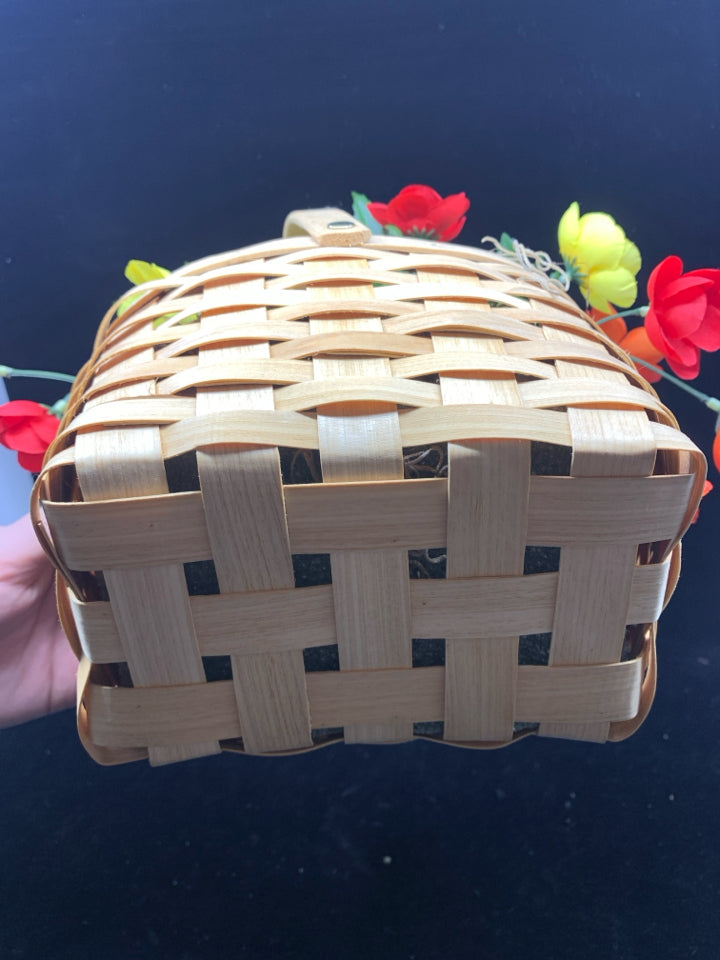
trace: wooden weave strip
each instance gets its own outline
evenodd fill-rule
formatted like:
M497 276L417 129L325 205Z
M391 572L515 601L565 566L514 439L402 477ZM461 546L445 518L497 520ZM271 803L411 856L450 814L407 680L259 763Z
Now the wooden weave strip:
M198 470L214 567L221 594L289 588L295 584L283 503L279 458L277 449L208 445L197 451ZM243 748L249 753L266 753L312 746L302 650L281 651L235 654L231 661L238 713L243 733ZM244 387L238 390L202 389L197 394L197 414L241 410L273 409L273 390L268 387ZM246 358L267 358L270 352L266 342L243 345L203 347L199 352L199 365L202 370L224 363L241 366L249 362ZM203 316L201 324L212 328L216 318Z
M639 544L620 540L616 542L568 544L562 548L549 663L555 665L614 662L621 658L627 621L633 570L637 561ZM628 410L590 410L571 408L568 412L573 451L571 474L576 477L644 477L652 473L656 454L654 439L645 412ZM609 723L585 721L578 724L540 723L539 735L577 739L605 741L609 733ZM585 366L558 359L556 366L559 378L591 376L609 385L625 385L623 374L604 369L590 371ZM585 622L593 622L592 637L580 637L578 625ZM554 337L572 340L575 334L556 330Z
M88 710L94 717L92 732L95 744L119 748L172 744L176 737L215 736L223 740L243 736L238 722L232 685L229 681L160 688L153 690L113 688L94 685L88 690ZM308 690L314 726L352 726L368 716L372 723L393 722L394 716L409 724L417 716L441 719L444 699L444 670L438 666L419 669L314 673L308 676ZM572 722L587 716L595 722L618 721L636 715L642 669L639 659L624 663L581 667L519 666L517 674L517 717L520 722L540 718L545 722Z
M445 546L447 523L447 481L440 479L291 486L283 490L292 553L327 553L340 548L379 549L400 544L405 550ZM531 477L529 487L527 545L559 546L588 542L647 542L669 540L686 518L694 493L693 477L609 478ZM212 553L208 537L201 494L192 492L81 504L46 504L45 509L57 543L69 567L76 570L112 569L143 564L138 551L156 563L168 563L172 557L182 557L183 562L209 559ZM595 513L587 512L588 503L594 503ZM148 529L157 535L147 543Z
M340 670L393 669L412 666L412 638L410 627L407 553L404 549L388 546L375 551L342 549L343 541L330 552L334 607ZM373 401L359 406L335 401L318 409L318 439L324 482L330 484L372 480L378 482L401 480L403 476L402 446L397 407ZM316 380L391 378L391 368L387 357L378 356L370 358L317 358L312 362ZM412 738L412 724L389 716L384 723L363 722L345 725L344 735L347 742L392 742ZM377 318L347 319L327 315L310 321L311 335L358 330L365 333L382 333L382 322ZM316 289L330 300L342 301L349 296L373 298L373 287L366 285L349 288L327 285ZM349 274L357 278L357 270L345 273L337 260L342 280ZM362 522L362 517L353 510L354 522ZM322 272L320 282L327 283L328 273Z
M105 582L115 616L130 675L136 687L151 687L163 684L192 684L204 681L205 675L188 605L188 598L182 564L174 562L152 564L139 546L134 569L105 569ZM163 463L158 429L153 427L131 427L81 435L77 437L75 465L83 494L89 501L111 497L132 497L140 493L164 494L168 489ZM172 744L150 746L150 761L158 765L219 752L219 743L213 738L196 737L190 741L175 739ZM120 389L120 396L152 392L152 381L135 382ZM126 455L115 462L118 453L126 450Z
M413 638L433 638L447 633L458 639L503 637L509 634L540 634L552 631L558 580L557 571L526 576L474 577L455 579L409 581L411 631ZM190 610L201 653L206 657L288 649L302 649L337 644L332 585L320 585L299 590L294 588L273 591L274 617L267 618L267 593L262 591L190 597ZM106 601L84 602L73 597L71 601L82 645L87 655L94 663L111 663L124 660L124 652L112 605ZM665 604L670 559L662 563L634 567L627 616L627 625L657 621Z

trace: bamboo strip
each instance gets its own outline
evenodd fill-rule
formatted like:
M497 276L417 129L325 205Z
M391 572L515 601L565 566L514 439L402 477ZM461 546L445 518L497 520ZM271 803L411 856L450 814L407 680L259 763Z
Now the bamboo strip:
M169 425L160 432L165 459L174 456L210 445L231 444L237 447L248 444L307 449L317 449L319 444L317 422L314 418L293 411L224 409L220 411L182 420Z
M440 479L290 486L284 488L291 553L326 553L336 549L422 549L445 546L447 517L447 481ZM528 545L557 546L591 541L640 543L660 541L673 537L685 519L693 492L693 475L640 478L588 478L532 476L528 512ZM211 558L201 494L194 491L123 500L67 504L42 502L59 551L68 567L77 570L116 569L137 565L141 552L148 562L164 564L182 556L184 562ZM589 514L587 504L595 502L596 510ZM147 531L154 533L148 543Z
M527 307L526 302L501 288L510 286L491 282L486 285L478 284L469 289L468 284L459 278L448 276L441 283L435 282L398 283L382 289L383 300L391 301L422 300L431 304L437 308L438 302L451 301L454 307L459 302L479 303L484 302L493 302L515 307Z
M275 392L275 409L303 411L331 405L363 402L413 406L439 406L441 402L439 388L436 384L374 375L369 372L366 376L350 376L322 379L278 388Z
M388 301L376 299L371 301L354 298L345 298L341 304L337 303L333 306L331 302L317 299L305 300L299 299L285 306L279 305L268 310L270 321L285 321L304 320L310 317L321 319L328 316L335 317L357 318L378 316L387 317L403 316L417 311L417 305L402 302Z
M86 690L93 742L101 747L128 748L152 745L170 747L179 738L210 736L224 739L243 735L234 708L234 696L231 681L150 689L113 688L90 684ZM313 726L349 726L369 717L375 722L401 722L407 726L419 717L425 720L441 719L443 708L444 667L368 671L312 673L307 678ZM618 664L574 667L519 666L517 689L517 717L520 722L577 722L588 716L595 722L617 722L637 715L643 665L640 659Z
M530 441L503 440L489 445L480 441L448 445L449 468L447 564L447 578L522 574L525 549L530 452ZM449 623L446 631L445 738L451 740L506 740L512 738L515 709L519 637L506 629L502 636L487 639L474 632L474 639L459 639ZM496 398L498 403L518 402L515 381L504 380L488 381L466 380L440 376L444 404ZM471 350L479 348L503 350L499 341L474 341L469 338L453 338L452 346ZM446 338L434 338L436 348L447 342Z
M384 321L384 330L394 333L414 334L445 329L449 332L485 332L513 340L544 340L542 327L527 322L528 308L491 308L485 303L455 303L445 309L436 307L422 311L407 311L397 316L388 316ZM570 314L549 312L544 316L537 312L538 323L544 323L551 328L555 325L562 329L567 328L584 335L589 341L596 342L599 336L588 327L586 319Z
M196 453L214 565L221 594L290 588L295 584L284 511L279 456L276 448L240 449L223 445L205 445ZM232 656L233 680L245 751L249 753L266 753L312 746L302 650L262 651ZM240 411L273 409L272 387L251 388L237 389L197 389L197 414L222 414L228 410ZM199 348L198 373L229 366L243 368L254 363L261 367L270 355L268 342L232 346ZM201 327L212 330L216 318L202 315ZM262 284L262 280L251 280L242 286Z
M555 665L610 662L621 658L630 600L630 587L637 558L638 543L614 542L565 545L561 553L556 610L550 652L550 664ZM572 476L621 477L646 476L652 472L656 454L654 439L646 414L638 411L571 409L567 413L573 439ZM539 735L605 742L609 734L609 723L596 723L586 720L579 724L541 724ZM560 360L556 364L559 378L589 378L602 387L627 384L623 374ZM573 340L573 333L557 332L555 338ZM591 633L581 628L581 624L593 624ZM595 503L585 505L589 514L595 510Z
M501 439L520 440L535 440L558 445L570 446L571 440L567 417L564 413L537 409L528 410L517 407L502 407L484 404L455 404L451 409L431 407L424 407L405 410L400 413L400 424L404 446L408 447L452 441Z
M204 682L205 676L190 614L183 568L176 554L165 564L151 562L138 544L135 569L110 569L104 570L106 584L129 670L135 686L154 687L161 683L188 684ZM166 493L168 488L161 452L159 429L155 427L133 427L78 435L75 442L77 475L85 498L89 500ZM220 746L216 740L199 737L184 741L176 739L172 745L149 749L150 763L163 764L219 752ZM119 389L119 396L152 393L153 383L139 382Z
M157 426L194 417L196 410L195 397L161 397L151 396L115 400L106 397L80 412L69 424L60 431L60 436L65 437L75 432L94 428L109 427Z
M161 434L163 457L167 459L197 448L204 442L233 442L317 449L318 445L316 418L291 411L257 411L250 415L234 411L203 416L202 420L194 416L195 400L190 398L172 398L167 414L159 408L168 401L164 398L147 405L135 403L128 406L122 401L113 401L80 414L62 434L63 438L71 436L77 429L118 425L166 425ZM403 447L407 447L468 439L526 439L567 446L572 445L567 415L556 411L507 409L478 404L454 406L451 412L436 408L407 409L399 413ZM693 443L669 424L649 422L657 450L690 452L699 460L702 454ZM74 462L74 450L69 448L53 463L48 463L46 469Z
M665 409L661 402L643 389L624 383L587 381L579 377L550 380L536 380L518 384L524 405L531 407L588 406L598 409L624 408L641 410L646 409L662 413Z
M517 374L546 379L554 379L556 375L552 364L501 354L497 355L484 351L470 351L466 353L461 350L450 350L392 360L390 365L393 375L397 377L416 377L434 374L471 372L476 373L486 372L491 375L496 373ZM457 337L458 342L467 344L473 342L469 337Z
M198 388L233 384L244 385L248 384L267 385L295 383L301 383L312 378L311 364L306 361L280 360L270 360L263 357L256 359L234 359L231 363L197 366L183 370L168 377L158 384L158 395L171 395L194 387ZM232 348L222 348L205 348L211 350L242 350L242 347ZM258 345L263 349L267 348L267 343Z
M528 483L530 472L530 442L504 439L491 444L476 441L448 444L448 503L447 578L459 578L522 574L527 522ZM476 628L470 639L454 632L451 616L446 627L444 738L451 741L509 741L513 735L517 678L519 636L505 628L500 636L484 639ZM444 407L472 403L519 407L520 399L514 378L500 372L517 373L508 361L504 340L492 337L437 335L432 336L435 351L444 363L448 356L466 355L496 361L489 378L447 376L448 367L442 364L440 382ZM555 369L539 363L536 376L555 376ZM467 284L479 286L479 279L470 277Z
M95 376L92 384L85 393L87 399L114 387L123 387L132 382L152 379L165 378L196 367L196 360L192 357L175 357L170 359L152 361L134 364L131 370L126 370L123 366L113 367L101 374Z
M271 346L271 355L276 358L293 359L313 356L339 354L355 354L373 356L401 357L417 354L431 352L432 348L431 343L425 339L402 334L380 333L374 330L346 330L330 331L305 337L299 342L290 340Z
M157 349L156 356L161 359L182 355L204 347L225 346L253 342L279 341L283 343L298 340L304 340L308 335L308 323L300 321L278 321L272 322L265 316L262 321L252 321L253 312L247 311L241 314L220 315L214 318L215 324L212 330L203 329L198 325L192 330L188 327L183 328L185 332Z
M485 577L456 580L414 580L409 583L411 631L414 638L435 638L449 631L457 639L465 639L546 633L552 631L558 576L556 572L519 576ZM189 603L202 656L309 648L337 643L331 585L273 591L273 617L268 617L266 591L191 597ZM125 655L109 601L84 602L72 597L73 614L84 654L94 663L122 662ZM634 567L627 624L651 623L657 620L664 606L670 559L661 563Z
M389 547L369 554L341 541L336 550L330 551L338 651L341 670L382 669L412 666L412 645L410 625L407 552L401 548ZM388 481L402 478L404 473L398 410L380 402L357 407L351 403L335 404L331 407L318 409L318 438L324 485L330 488L337 483L358 480ZM315 381L329 381L336 387L340 378L391 380L391 367L386 357L314 358ZM345 742L391 742L409 739L412 735L412 724L385 717L381 723L365 722L364 717L356 724L343 724ZM382 322L370 316L361 320L337 318L325 315L324 319L310 319L311 335L358 330L382 335ZM333 285L315 288L313 292L332 302L354 296L374 299L374 287L367 285L348 287ZM344 261L332 261L342 281L348 266ZM353 271L362 270L363 280L367 261L352 264ZM365 518L356 514L361 524Z

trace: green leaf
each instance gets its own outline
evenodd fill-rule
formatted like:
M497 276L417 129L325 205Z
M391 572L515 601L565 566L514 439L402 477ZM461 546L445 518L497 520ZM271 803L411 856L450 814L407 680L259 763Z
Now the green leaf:
M161 279L169 275L171 271L154 263L133 259L128 262L125 268L124 275L130 282L137 286L154 279ZM121 316L138 300L145 294L135 292L122 300L117 309L117 317Z
M397 226L393 224L386 224L384 227L385 234L393 236L404 236L403 231Z
M142 292L137 294L132 294L122 300L117 309L117 315L118 317L122 315L137 301L143 296Z
M500 243L501 247L510 251L510 252L514 252L514 240L508 233L503 231L500 238Z
M169 320L173 317L176 316L179 311L175 311L156 318L153 322L153 329L155 329ZM200 318L200 314L195 314L180 321L179 321L178 325L186 325L198 321Z
M370 228L373 234L382 235L383 229L379 223L372 215L367 208L370 199L365 195L351 190L353 204L352 215L364 225Z
M135 259L128 262L125 269L125 277L132 283L136 285L142 284L154 279L160 279L169 275L171 271L154 263Z

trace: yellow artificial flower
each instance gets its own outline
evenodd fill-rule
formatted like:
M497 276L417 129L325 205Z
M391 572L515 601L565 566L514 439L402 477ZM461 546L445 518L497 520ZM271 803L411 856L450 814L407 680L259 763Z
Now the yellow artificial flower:
M616 313L614 306L627 309L632 306L637 296L637 285L636 276L641 267L641 257L637 246L626 238L624 230L606 213L594 212L580 216L578 203L574 201L563 215L558 226L558 239L561 253L570 277L577 282L583 295L588 303L604 313Z

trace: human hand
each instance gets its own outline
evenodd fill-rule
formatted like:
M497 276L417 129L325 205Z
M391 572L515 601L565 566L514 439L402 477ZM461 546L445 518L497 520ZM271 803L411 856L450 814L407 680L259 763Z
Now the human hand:
M8 727L74 705L75 699L75 679L78 663L59 622L56 604L54 570L36 538L29 514L8 526L0 526L0 727Z

